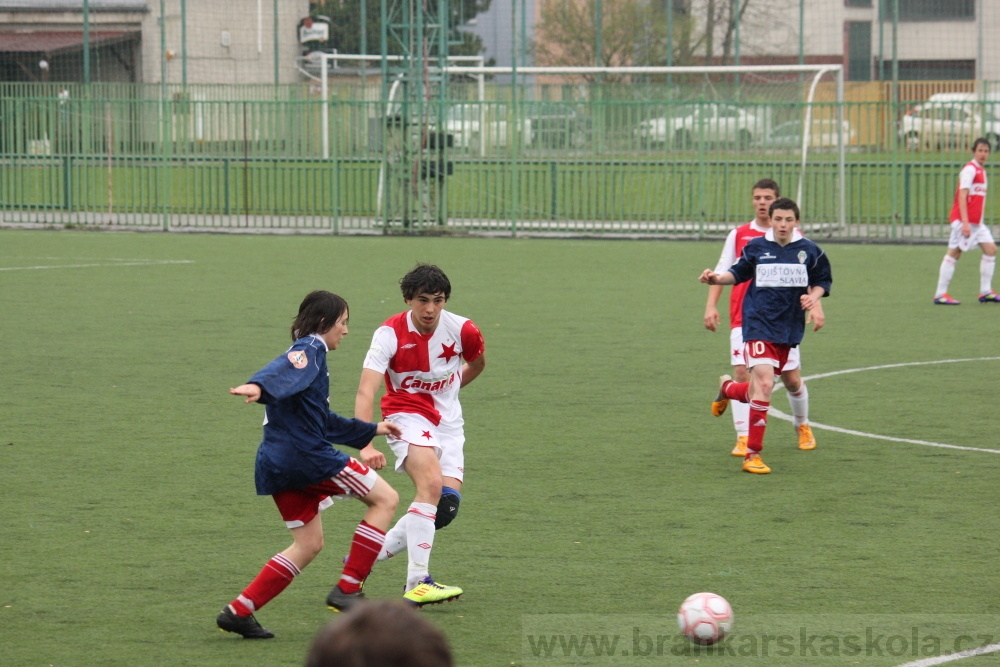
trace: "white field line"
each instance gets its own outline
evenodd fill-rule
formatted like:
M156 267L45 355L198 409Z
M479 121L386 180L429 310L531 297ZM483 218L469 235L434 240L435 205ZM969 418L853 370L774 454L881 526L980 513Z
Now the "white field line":
M20 267L0 267L0 271L38 270L55 269L80 268L99 268L129 266L148 266L182 264L192 264L195 260L154 260L107 259L86 263L49 265L18 266Z
M810 425L814 428L874 439L934 447L996 454L1000 454L1000 450L962 446L950 444L888 436L832 426L810 421ZM1000 357L980 357L976 358L956 359L890 364L843 370L803 377L804 381L860 372L912 366L1000 360ZM787 421L792 421L792 416L777 410L772 406L769 410L769 414ZM783 388L779 383L774 389L779 389Z
M929 667L959 660L969 657L973 657L993 653L1000 651L1000 642L982 647L967 650L952 654L928 658L905 663L898 667Z
M969 447L948 444L886 436L810 422L811 427L863 437L943 448L1000 454L1000 450ZM927 658L902 664L897 667L930 667L960 660L966 658L1000 652L1000 642L986 646L946 655ZM980 358L957 359L891 364L843 370L803 377L803 380L819 379L839 375L859 372L911 366L1000 360L1000 357L978 357ZM788 421L793 421L791 416L776 410L772 407L768 413ZM783 388L777 384L776 389Z

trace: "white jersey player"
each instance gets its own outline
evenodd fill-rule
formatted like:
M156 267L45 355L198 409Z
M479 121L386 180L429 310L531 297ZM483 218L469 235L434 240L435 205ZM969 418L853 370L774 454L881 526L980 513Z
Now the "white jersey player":
M464 422L459 397L460 388L472 382L485 368L485 348L482 334L472 321L443 309L452 289L446 275L436 266L419 264L400 281L403 297L410 309L392 317L376 330L363 366L355 407L355 415L373 414L375 393L384 381L385 391L380 403L383 418L402 429L401 437L387 439L396 458L395 469L405 471L415 483L416 495L407 512L389 532L378 559L383 560L405 550L409 555L405 598L418 606L458 598L463 589L436 583L429 574L429 561L436 530L449 524L457 514L464 475ZM378 470L385 466L385 457L370 445L361 451L362 462Z
M991 144L986 138L977 138L972 145L973 159L961 169L950 215L951 231L946 254L939 268L939 279L933 303L937 305L960 305L960 301L950 296L948 289L955 272L957 263L963 253L978 245L983 251L980 263L980 287L978 300L982 303L1000 303L1000 296L992 288L992 279L995 271L996 245L989 228L985 223L985 205L987 186L985 164L991 153Z

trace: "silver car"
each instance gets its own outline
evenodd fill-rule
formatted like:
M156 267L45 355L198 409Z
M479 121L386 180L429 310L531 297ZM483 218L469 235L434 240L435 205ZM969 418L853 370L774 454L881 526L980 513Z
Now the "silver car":
M759 125L755 115L735 105L716 103L683 105L670 108L667 116L642 121L634 131L634 135L643 146L663 146L669 142L674 148L685 149L700 144L730 144L742 149L748 148L759 132Z

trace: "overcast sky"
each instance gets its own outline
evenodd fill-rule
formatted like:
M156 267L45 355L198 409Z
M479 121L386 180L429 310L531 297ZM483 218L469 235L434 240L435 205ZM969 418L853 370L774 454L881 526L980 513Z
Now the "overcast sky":
M484 14L480 14L475 18L476 24L466 29L482 37L486 48L485 58L494 57L498 66L512 66L512 0L492 0L490 10ZM528 13L526 22L529 44L532 37L534 4L534 0L517 0L516 30L520 33L522 24L521 14L525 6ZM518 56L518 64L522 66L521 55L519 51Z

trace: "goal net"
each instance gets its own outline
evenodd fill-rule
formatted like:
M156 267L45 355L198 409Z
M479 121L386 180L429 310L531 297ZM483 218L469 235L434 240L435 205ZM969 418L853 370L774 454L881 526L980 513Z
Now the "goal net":
M845 106L844 70L840 64L817 65L764 65L693 67L487 67L448 65L447 73L510 79L512 84L524 89L522 105L532 125L531 145L545 144L544 126L546 105L568 112L585 104L602 106L602 128L589 128L590 136L584 147L607 154L645 152L678 158L693 157L711 162L712 168L724 169L732 162L759 166L759 178L776 176L786 195L794 197L805 212L822 198L822 224L843 227L846 223L846 152L857 143L860 130L879 121L860 117L864 108L855 108L852 119ZM582 146L570 137L556 136L560 145Z

